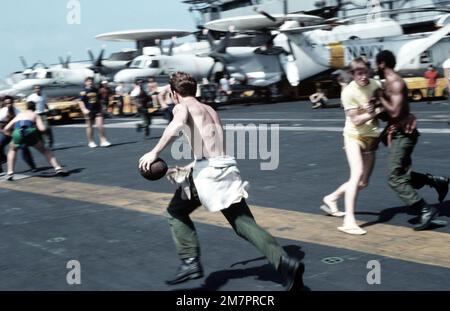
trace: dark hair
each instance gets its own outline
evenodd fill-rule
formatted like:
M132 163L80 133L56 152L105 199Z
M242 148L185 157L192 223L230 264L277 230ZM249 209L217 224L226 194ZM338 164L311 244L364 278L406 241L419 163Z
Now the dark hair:
M2 101L11 100L13 103L14 101L14 97L9 95L5 95L7 96L3 97Z
M197 82L190 74L183 72L177 72L171 75L169 83L170 83L171 90L176 92L182 97L195 96L197 92Z
M94 81L94 78L92 77L87 77L85 80L85 82L90 81L88 80L93 81Z
M36 109L36 103L32 101L28 101L26 104L27 110L35 111Z
M378 65L384 62L386 66L387 67L392 69L395 67L396 63L396 59L394 55L391 51L387 50L383 50L376 55L376 61Z

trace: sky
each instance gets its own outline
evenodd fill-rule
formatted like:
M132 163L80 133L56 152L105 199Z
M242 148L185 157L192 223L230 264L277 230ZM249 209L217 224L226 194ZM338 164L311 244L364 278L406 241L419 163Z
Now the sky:
M66 56L69 51L72 55L72 60L88 60L86 48L92 48L95 55L99 54L102 45L106 45L106 55L124 48L135 48L134 43L123 43L99 41L94 38L98 34L114 31L134 29L163 28L178 29L191 31L195 30L194 20L188 11L188 5L184 4L179 0L56 0L15 0L13 1L1 1L0 6L0 40L1 44L0 59L0 78L5 78L9 73L23 69L19 57L24 55L29 65L40 60L47 64L53 64L58 63L58 56ZM67 17L73 10L67 9L70 2L80 2L80 24L68 24Z

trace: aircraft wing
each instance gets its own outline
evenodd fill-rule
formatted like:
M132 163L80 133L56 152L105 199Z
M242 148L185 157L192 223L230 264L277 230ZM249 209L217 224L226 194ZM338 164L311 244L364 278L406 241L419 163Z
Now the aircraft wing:
M230 26L233 26L235 31L239 32L246 31L278 30L278 29L285 21L296 21L299 23L316 23L324 20L320 17L312 15L300 14L290 14L286 15L282 14L273 14L270 19L262 15L251 15L234 17L215 20L207 22L204 27L210 30L222 32L227 32Z
M397 62L395 69L396 71L403 69L408 63L438 42L450 33L450 23L443 27L438 30L433 32L429 37L418 39L408 42L402 46L396 56Z
M99 40L107 41L126 42L146 41L158 39L162 40L167 39L174 37L182 37L187 36L191 34L191 32L182 30L170 29L142 29L138 30L130 30L113 32L101 34L94 37Z
M285 29L281 29L278 31L280 31L287 34L299 34L319 29L330 29L331 27L332 26L325 24L321 24L323 25L315 25L311 26L299 27Z

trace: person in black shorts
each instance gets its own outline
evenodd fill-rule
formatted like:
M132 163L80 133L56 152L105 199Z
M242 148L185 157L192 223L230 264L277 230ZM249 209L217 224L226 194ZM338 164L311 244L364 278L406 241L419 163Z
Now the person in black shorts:
M88 77L85 81L85 86L84 90L80 94L80 98L79 105L82 112L85 117L87 126L86 131L88 142L88 146L91 148L96 148L97 144L94 142L93 133L93 128L94 121L98 129L100 140L100 147L108 147L111 145L106 138L103 125L104 124L103 115L103 108L99 99L99 93L97 89L93 86L94 81L92 77Z

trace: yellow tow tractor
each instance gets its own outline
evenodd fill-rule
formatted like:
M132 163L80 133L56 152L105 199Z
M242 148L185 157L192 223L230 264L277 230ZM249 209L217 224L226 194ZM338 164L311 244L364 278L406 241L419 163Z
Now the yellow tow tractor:
M408 77L404 79L407 85L409 92L409 96L412 100L416 101L420 101L424 100L428 98L428 82L426 78L422 77ZM435 98L440 97L447 97L447 82L445 78L439 78L436 85L435 92Z
M50 100L47 104L49 108L48 119L54 121L68 121L77 118L83 117L77 100L69 99L67 100L60 100L54 101ZM25 101L21 101L16 103L16 107L20 110L24 110L26 106Z
M84 118L78 104L78 99L72 99L60 100L51 100L46 104L49 106L48 119L54 121L68 122L74 119L80 118ZM123 113L126 115L132 115L137 113L137 109L132 103L129 96L124 96L124 102ZM115 115L119 114L118 104L116 100L113 95L110 99L110 104L107 110L110 114ZM25 101L20 101L15 104L17 108L22 111L26 109L26 105ZM158 111L160 107L152 107L148 109L149 113L154 113Z

